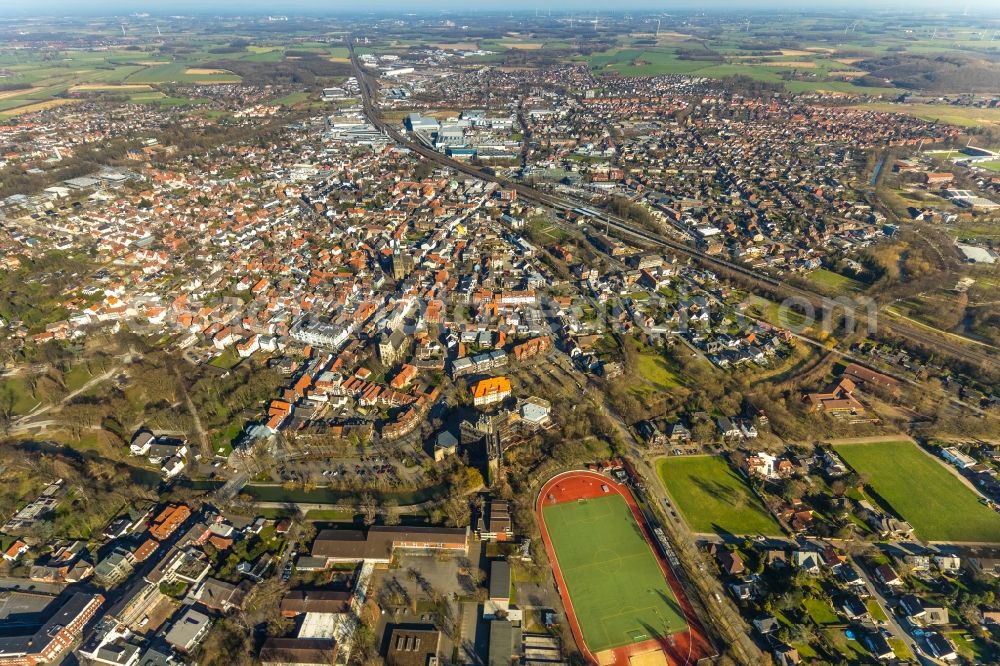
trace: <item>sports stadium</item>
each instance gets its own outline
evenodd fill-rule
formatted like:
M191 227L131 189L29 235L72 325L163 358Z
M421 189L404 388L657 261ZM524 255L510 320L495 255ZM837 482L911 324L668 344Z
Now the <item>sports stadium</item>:
M686 596L661 553L629 489L602 473L581 470L557 474L542 487L535 505L543 540L572 632L581 652L593 663L602 666L681 666L694 663L713 652Z

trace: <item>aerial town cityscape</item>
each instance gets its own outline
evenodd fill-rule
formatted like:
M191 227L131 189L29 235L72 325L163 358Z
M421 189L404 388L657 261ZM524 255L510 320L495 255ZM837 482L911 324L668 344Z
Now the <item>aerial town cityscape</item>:
M664 10L591 4L370 7L164 2L139 10L80 11L44 0L0 19L0 666L67 664L130 666L584 666L1000 664L1000 7L919 4L902 9L736 3Z

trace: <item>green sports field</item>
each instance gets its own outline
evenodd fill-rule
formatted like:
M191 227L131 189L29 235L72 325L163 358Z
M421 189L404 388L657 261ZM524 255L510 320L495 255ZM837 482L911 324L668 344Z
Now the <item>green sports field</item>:
M574 611L588 649L594 653L681 631L687 627L681 607L669 586L648 543L644 538L625 500L616 494L596 498L545 506L543 516Z
M945 468L943 463L936 460L909 441L886 441L882 442L836 445L835 449L855 471L868 476L871 488L885 505L912 525L917 535L930 541L979 542L1000 543L1000 515L979 502L977 495Z
M705 533L717 533L781 535L781 530L743 478L722 458L717 456L678 456L661 459L656 466L661 481L693 531Z

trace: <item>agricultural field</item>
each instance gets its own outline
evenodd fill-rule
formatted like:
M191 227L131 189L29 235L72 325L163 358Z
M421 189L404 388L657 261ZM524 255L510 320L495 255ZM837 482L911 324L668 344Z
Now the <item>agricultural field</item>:
M850 81L866 73L847 64L830 59L829 54L824 52L797 51L788 56L756 57L741 55L724 55L719 59L699 59L682 57L677 48L662 48L658 46L649 48L615 48L589 55L586 60L596 72L629 76L651 76L671 74L687 74L716 78L740 75L759 81L783 84L790 92L812 92L819 91L875 95L890 94L894 89L860 86ZM706 44L694 41L691 50L695 52ZM794 73L797 78L787 79L782 76L783 72ZM708 47L717 48L713 42L707 42ZM706 50L706 54L714 52Z
M716 456L685 456L660 459L657 465L657 472L663 485L693 531L701 533L716 533L782 535L780 528L744 480L723 458Z
M0 118L8 118L23 113L29 113L36 112L67 105L73 104L77 100L63 99L51 99L44 101L30 101L25 104L11 106L5 110L0 110Z
M285 57L285 47L246 47L243 51L219 53L211 51L217 44L209 42L180 55L115 48L104 51L76 51L0 53L0 68L6 72L2 83L13 85L27 85L31 87L0 92L0 115L8 117L75 101L56 97L65 93L80 95L106 94L125 95L133 102L164 104L160 100L165 96L157 87L163 84L220 84L241 82L241 77L234 73L210 65L220 60L245 60L251 62L277 62ZM329 52L332 57L343 57L347 48L325 48L320 52Z
M929 122L941 122L967 128L985 128L1000 129L1000 109L994 109L963 107L949 105L906 103L872 103L855 108L862 108L894 113L907 114Z
M884 24L863 19L854 21L830 17L788 17L781 30L796 36L794 40L777 39L769 23L761 21L720 25L717 30L706 30L693 23L686 24L682 33L665 30L656 33L640 31L618 37L613 47L581 57L598 73L633 75L655 75L683 73L709 77L745 76L758 81L781 84L791 93L857 94L875 98L895 97L903 89L921 88L910 74L902 74L901 80L888 81L900 71L894 68L901 63L910 70L924 72L936 92L961 92L963 83L955 87L953 74L958 73L962 81L973 82L982 93L993 89L988 71L994 66L995 51L982 31L970 26L944 26L937 22L925 24L912 20L904 30L887 30ZM946 107L955 113L937 116L941 121L962 126L995 125L999 110L988 116L978 116L976 111ZM943 54L960 58L952 63L942 63L934 59Z
M233 73L215 69L193 67L189 63L176 62L168 64L153 65L128 76L125 80L129 84L147 83L145 84L174 83L208 84L215 83L238 83L241 79Z
M588 649L594 653L642 641L657 635L669 635L687 628L683 613L648 544L639 531L629 506L620 495L612 494L595 498L548 505L543 510L543 518Z
M835 446L836 450L855 471L868 478L871 493L886 508L899 515L913 526L918 536L929 541L1000 543L1000 515L980 502L978 496L940 462L909 441L883 441L885 442L843 444Z

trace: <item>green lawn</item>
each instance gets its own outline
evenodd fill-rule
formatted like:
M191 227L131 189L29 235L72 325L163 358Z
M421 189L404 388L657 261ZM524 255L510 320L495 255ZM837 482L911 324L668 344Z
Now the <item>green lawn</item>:
M841 655L843 655L850 663L857 663L861 660L866 660L860 663L868 663L869 652L856 640L851 640L847 639L843 629L834 628L822 629L824 635Z
M20 377L7 378L9 379L0 380L0 404L4 409L9 408L12 414L17 415L21 415L26 413L33 409L40 401L32 397L30 390L25 380Z
M898 659L909 660L913 660L913 655L902 639L897 638L888 639L889 644Z
M808 643L802 642L800 643L791 643L791 646L797 650L800 656L805 659L814 659L819 655L814 648Z
M681 380L661 353L653 349L646 348L640 350L637 356L637 368L643 379L657 389L663 391L683 385Z
M952 631L944 632L945 636L954 643L957 652L964 658L977 663L996 663L997 651L980 638L973 636L962 630Z
M238 421L229 425L225 428L213 432L211 436L212 447L218 457L228 457L232 450L232 444L235 439L243 429L243 424Z
M804 315L794 310L790 307L782 307L779 303L751 294L748 298L750 305L750 314L765 320L773 325L788 329L797 332L804 330L809 322Z
M705 533L722 531L737 534L751 534L782 535L780 528L740 475L720 456L687 456L666 458L659 461L657 467L658 475L693 531Z
M309 99L309 94L302 91L297 91L276 99L272 102L284 106L293 106Z
M306 512L306 520L315 521L353 521L356 512L351 509L311 509Z
M593 653L684 630L687 626L683 613L656 560L649 544L643 537L625 500L616 494L596 498L545 506L543 516L573 607L587 646Z
M943 464L925 453L914 444L906 441L888 441L875 443L837 445L835 449L858 473L868 475L871 489L884 505L909 522L919 536L930 541L973 542L1000 542L1000 515L979 502L978 496L946 469Z
M886 622L888 618L885 611L876 599L872 598L866 602L866 607L869 613L874 620L879 621Z
M803 601L803 605L810 618L819 626L837 624L841 621L832 608L829 602L823 599L815 598L808 598Z
M69 369L64 375L67 391L71 392L81 388L95 376L87 370L85 364L78 364Z
M832 271L821 268L811 271L806 274L806 278L820 286L829 288L830 290L841 293L853 293L861 291L864 285L856 280Z
M209 361L210 365L223 369L231 369L240 363L242 359L236 351L234 346L230 346L221 353Z

